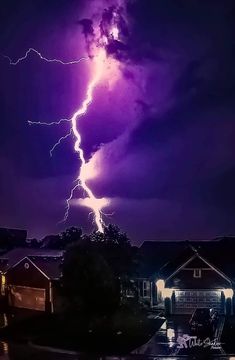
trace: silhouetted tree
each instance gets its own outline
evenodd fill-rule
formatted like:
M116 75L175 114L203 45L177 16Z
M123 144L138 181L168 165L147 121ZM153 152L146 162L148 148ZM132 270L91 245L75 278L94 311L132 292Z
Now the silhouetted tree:
M16 247L25 247L26 245L27 231L25 230L16 229L0 228L0 249L3 250L10 250Z
M81 228L71 227L57 235L52 235L46 236L43 240L44 245L43 247L50 249L55 249L64 250L70 245L73 243L80 241L82 237L82 232Z
M136 269L138 264L138 256L137 248L132 246L129 239L126 234L122 232L116 225L110 225L104 229L104 233L94 232L90 235L81 236L79 240L67 249L65 256L63 267L63 287L65 292L71 299L73 295L77 302L80 297L81 304L87 303L88 304L95 303L101 299L108 311L114 307L110 304L119 304L123 294L128 289L134 289L134 284L132 280L136 273ZM105 296L109 297L104 301ZM81 276L87 280L82 280ZM89 300L85 297L89 296ZM97 280L97 285L94 284Z
M87 246L83 243L71 245L66 252L62 268L62 286L64 293L68 298L73 310L79 310L91 314L105 314L113 312L117 307L119 303L119 285L114 276L109 266L103 257L94 250L91 246Z
M137 264L138 266L138 249L131 245L130 241L126 233L122 232L118 226L110 224L104 229L104 233L94 232L91 234L90 239L91 244L95 247L97 252L101 254L105 259L111 268L115 276L120 278L126 276L129 278L135 275Z
M32 239L27 239L25 245L30 248L35 248L37 249L42 247L43 245L43 241L41 240L39 240L35 238L30 238Z

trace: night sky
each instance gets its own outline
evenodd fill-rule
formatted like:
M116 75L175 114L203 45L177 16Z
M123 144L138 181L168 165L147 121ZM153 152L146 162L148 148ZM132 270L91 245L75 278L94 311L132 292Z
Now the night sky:
M118 224L137 243L147 240L168 239L207 239L219 235L235 233L235 16L235 0L130 0L122 1L125 22L121 30L122 41L118 49L110 49L110 56L119 61L119 79L111 88L105 83L98 85L89 113L79 122L86 158L98 159L99 169L97 176L89 183L97 197L108 197L112 204L105 210L109 215L104 221ZM51 159L48 152L55 142L68 131L68 124L58 127L29 126L27 121L53 121L70 116L83 100L90 74L87 61L71 66L44 63L32 53L28 59L14 67L2 56L0 61L0 226L29 229L29 236L41 237L49 233L56 233L71 225L82 226L85 232L94 229L88 209L78 205L75 199L72 203L70 215L66 224L56 224L64 215L65 202L78 171L79 163L73 149L73 138L68 138L55 152ZM23 56L29 47L36 48L48 58L59 58L66 61L87 55L87 45L84 35L83 19L96 20L104 10L115 4L115 0L108 1L50 0L2 0L0 23L0 53L15 59Z

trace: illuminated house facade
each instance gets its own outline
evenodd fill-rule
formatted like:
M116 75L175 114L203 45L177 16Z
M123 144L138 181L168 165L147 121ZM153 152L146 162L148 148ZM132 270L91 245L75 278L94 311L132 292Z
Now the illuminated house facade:
M177 244L171 244L173 249L169 250L175 253L163 266L160 261L165 260L163 248L169 249L170 243L153 245L157 248L157 253L156 257L153 250L149 260L150 269L150 273L146 276L138 280L139 295L142 302L153 308L157 308L162 309L171 314L191 314L196 307L212 307L218 310L222 314L233 314L234 300L233 291L234 285L231 274L231 269L235 268L235 264L232 260L229 267L226 259L226 255L220 259L220 266L224 262L229 270L229 276L225 271L218 267L204 256L205 249L201 246L198 250L190 245L185 245L182 241ZM221 253L218 248L222 247L220 241L213 245L217 248L215 254L221 258ZM209 242L203 245L208 248L207 251L213 258L211 248L213 243ZM158 268L157 258L161 266ZM154 257L156 262L154 272Z
M1 281L1 296L5 301L6 305L11 307L42 311L53 312L56 305L56 292L61 274L61 264L63 253L62 251L18 248L7 253L2 257L0 259Z
M172 273L164 276L164 271L161 279L156 280L156 286L158 293L159 300L164 301L166 310L171 313L177 314L192 313L195 307L212 307L224 314L226 311L226 302L233 297L232 282L225 274L216 268L198 253L197 252L182 264Z

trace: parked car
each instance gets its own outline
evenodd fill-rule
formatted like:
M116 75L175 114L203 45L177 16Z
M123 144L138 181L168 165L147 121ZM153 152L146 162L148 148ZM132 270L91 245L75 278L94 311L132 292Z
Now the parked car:
M217 324L218 320L218 313L215 309L211 308L196 308L189 322L191 334L196 335L207 335L205 336L213 335L216 329Z

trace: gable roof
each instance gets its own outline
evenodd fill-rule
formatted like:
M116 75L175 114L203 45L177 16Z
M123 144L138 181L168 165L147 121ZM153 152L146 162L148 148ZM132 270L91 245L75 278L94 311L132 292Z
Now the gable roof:
M221 271L213 265L210 263L209 263L207 259L203 258L195 249L193 249L194 253L186 262L182 264L177 268L176 267L175 271L166 278L165 281L167 281L170 279L180 271L187 265L191 263L194 260L198 258L199 259L204 263L215 271L216 273L222 277L231 284L231 279L228 277Z
M16 248L12 250L11 250L0 257L0 272L4 273L8 271L10 268L23 259L23 258L32 256L49 257L62 257L64 253L64 251L58 250L40 249L28 248Z
M173 271L197 251L204 258L208 260L208 262L225 274L229 278L235 281L235 237L221 237L213 240L197 241L147 241L142 244L140 248L140 254L143 259L143 263L141 266L140 277L155 277L160 273L165 276Z
M61 270L62 258L60 257L51 257L33 256L29 256L30 260L50 279L53 280L58 279L61 277L62 269Z
M11 268L12 269L16 267L20 264L26 260L29 262L49 280L58 280L61 276L61 270L62 258L60 257L54 257L48 256L50 257L34 256L27 256L22 259L13 265Z
M167 263L171 261L178 255L186 248L188 247L188 243L185 241L160 241L162 242L156 241L157 242L151 241L145 241L141 246L139 250L140 256L140 264L139 277L149 277L155 274Z
M176 270L184 265L194 258L196 253L196 249L194 247L190 246L186 246L182 251L174 256L166 263L159 269L158 276L165 279L169 278Z

